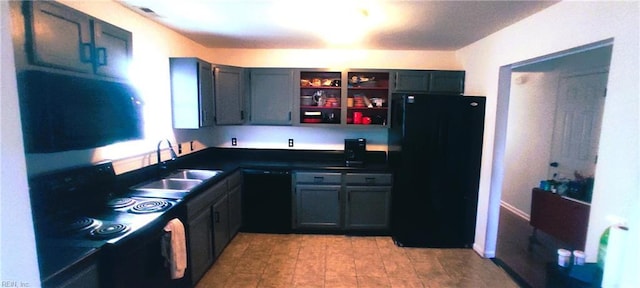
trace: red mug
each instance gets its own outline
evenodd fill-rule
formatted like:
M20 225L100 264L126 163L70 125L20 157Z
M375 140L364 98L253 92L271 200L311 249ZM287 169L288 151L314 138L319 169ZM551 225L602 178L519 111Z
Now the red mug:
M362 112L354 112L353 115L353 123L356 124L362 124L363 116Z
M362 117L362 124L363 124L367 125L372 123L372 119L369 117Z

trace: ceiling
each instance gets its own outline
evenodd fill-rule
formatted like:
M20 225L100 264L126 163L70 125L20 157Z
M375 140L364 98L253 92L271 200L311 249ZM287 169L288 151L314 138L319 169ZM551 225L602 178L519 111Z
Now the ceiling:
M205 46L212 48L283 49L318 49L337 48L393 50L457 50L552 5L558 1L438 1L358 0L327 0L323 1L285 0L117 0L125 6L142 15L164 25Z

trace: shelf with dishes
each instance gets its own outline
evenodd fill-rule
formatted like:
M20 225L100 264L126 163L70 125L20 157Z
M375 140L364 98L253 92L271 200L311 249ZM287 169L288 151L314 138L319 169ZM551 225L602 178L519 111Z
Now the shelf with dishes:
M316 123L335 124L341 124L341 97L342 91L341 82L342 72L312 71L302 71L300 74L300 122L306 124Z
M387 119L389 115L388 103L389 97L389 73L375 72L348 72L347 111L346 124L361 125L387 125Z
M300 71L299 98L297 121L301 124L319 124L346 125L350 126L359 125L384 126L388 125L389 111L389 76L389 71L371 70L346 71L340 72L321 70L314 71L311 69L306 71Z

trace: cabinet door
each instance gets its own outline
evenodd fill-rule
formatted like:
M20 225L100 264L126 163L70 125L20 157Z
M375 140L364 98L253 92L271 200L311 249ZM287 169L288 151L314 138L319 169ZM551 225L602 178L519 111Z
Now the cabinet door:
M463 94L464 90L465 71L433 71L429 73L430 80L429 81L429 93L459 94Z
M296 224L297 228L340 228L340 194L341 186L337 185L296 185Z
M429 88L429 84L430 76L427 71L397 71L395 74L395 79L394 92L427 92Z
M132 36L131 32L125 30L99 20L92 20L93 27L95 50L95 73L99 75L125 79L128 78L128 71L132 50Z
M213 73L211 68L211 64L196 58L170 58L170 64L172 103L173 122L174 128L181 129L195 129L202 127L213 125Z
M63 6L50 1L27 1L24 5L30 5L31 17L31 21L27 22L30 26L28 30L30 33L27 43L30 43L30 59L34 64L39 65L55 67L86 73L93 73L91 28L90 25L90 17L80 12Z
M228 243L230 238L229 235L229 219L228 202L228 198L226 194L216 202L213 206L213 211L212 216L213 224L214 246L214 255L216 259L222 252Z
M287 125L292 125L292 114L294 92L293 85L293 69L264 69L252 69L250 76L251 90L251 114L250 119L252 124Z
M210 126L214 124L214 106L213 73L211 64L199 60L198 65L199 72L198 74L199 84L198 88L199 88L200 116L200 127L205 127Z
M212 216L212 211L210 207L208 207L196 215L188 224L188 235L187 239L189 243L189 251L188 258L192 282L195 285L208 269L213 262L214 258L214 252Z
M220 66L214 69L215 93L215 121L217 125L242 124L244 119L242 85L243 68Z
M229 207L229 239L233 238L239 230L242 224L242 195L241 190L242 192L241 186L236 186L231 188L228 195Z
M389 228L390 208L390 199L391 187L365 186L347 186L346 191L347 196L346 215L346 229L353 229L384 230Z

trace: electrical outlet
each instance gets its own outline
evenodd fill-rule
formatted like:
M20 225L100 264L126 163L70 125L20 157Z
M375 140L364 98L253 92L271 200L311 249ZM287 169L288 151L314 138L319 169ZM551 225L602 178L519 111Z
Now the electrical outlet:
M289 140L288 138L288 147L294 147L294 140L290 138Z
M179 142L177 146L178 150L178 154L182 154L182 144L180 143Z
M231 140L231 145L233 146L237 146L237 138L233 137Z

